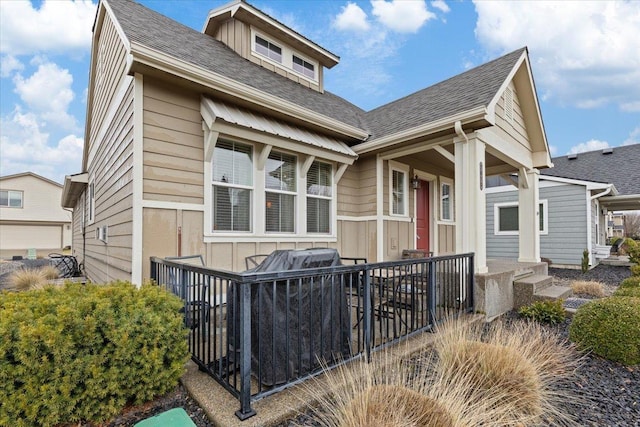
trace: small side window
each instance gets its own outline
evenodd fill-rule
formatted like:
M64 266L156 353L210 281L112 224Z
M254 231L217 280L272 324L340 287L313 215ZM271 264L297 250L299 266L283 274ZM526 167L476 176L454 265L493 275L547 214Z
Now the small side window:
M441 178L440 187L440 219L443 221L454 221L453 208L453 184L450 180L445 180Z

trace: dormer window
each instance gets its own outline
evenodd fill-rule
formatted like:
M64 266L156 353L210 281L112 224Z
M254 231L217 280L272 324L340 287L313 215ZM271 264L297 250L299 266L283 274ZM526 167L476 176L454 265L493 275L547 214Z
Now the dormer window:
M272 60L282 63L282 48L271 42L257 35L255 37L255 51L260 54Z
M299 57L293 54L292 65L293 70L303 75L312 79L315 79L315 68L314 64L310 63Z

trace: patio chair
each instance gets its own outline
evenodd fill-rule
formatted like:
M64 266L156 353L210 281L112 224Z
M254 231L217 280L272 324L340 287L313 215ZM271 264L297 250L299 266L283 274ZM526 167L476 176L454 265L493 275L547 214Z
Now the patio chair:
M189 329L193 330L209 322L211 306L208 300L209 286L205 283L190 283L191 279L189 274L180 274L180 270L176 268L168 268L168 284L171 292L178 296L184 301L184 305L179 311L185 315L185 324ZM166 260L195 265L204 266L205 264L202 255L189 255L191 256L169 257L165 257Z

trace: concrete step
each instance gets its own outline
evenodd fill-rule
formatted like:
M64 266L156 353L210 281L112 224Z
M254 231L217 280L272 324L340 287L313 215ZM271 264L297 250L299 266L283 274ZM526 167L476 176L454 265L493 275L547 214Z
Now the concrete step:
M544 275L531 274L531 275L514 280L513 285L514 308L518 309L523 306L528 305L535 301L534 295L552 286L552 276Z
M536 292L534 295L535 300L550 300L565 299L570 297L574 294L570 287L553 285Z

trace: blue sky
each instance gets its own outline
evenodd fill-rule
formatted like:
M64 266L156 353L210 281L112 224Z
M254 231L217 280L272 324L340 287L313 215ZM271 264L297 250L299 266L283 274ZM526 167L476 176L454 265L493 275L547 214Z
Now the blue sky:
M325 74L325 88L368 110L404 96L523 46L528 46L548 141L554 156L640 142L640 1L542 2L379 0L313 0L249 0L252 4L341 57L341 62ZM36 1L2 0L0 4L0 175L31 171L61 182L65 175L80 172L83 140L91 31L97 2L52 0ZM227 2L220 0L139 0L146 6L200 31L209 10Z

